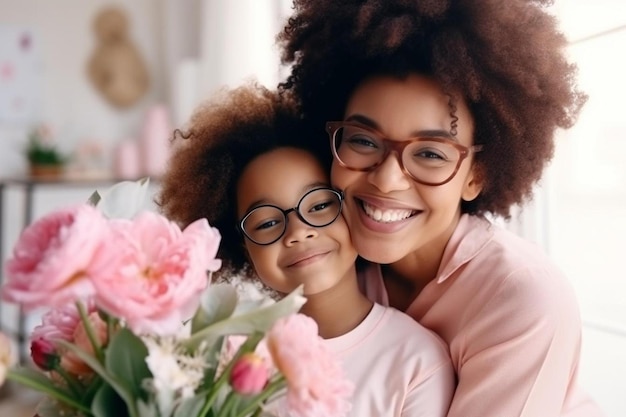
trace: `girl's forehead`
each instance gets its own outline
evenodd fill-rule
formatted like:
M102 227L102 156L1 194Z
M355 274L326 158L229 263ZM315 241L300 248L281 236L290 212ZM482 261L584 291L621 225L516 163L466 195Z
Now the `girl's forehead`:
M304 193L312 188L329 184L329 175L314 155L307 151L299 149L286 147L276 149L258 156L247 165L239 179L237 187L237 196L239 211L245 211L247 207L256 203L274 204L285 207L294 205Z

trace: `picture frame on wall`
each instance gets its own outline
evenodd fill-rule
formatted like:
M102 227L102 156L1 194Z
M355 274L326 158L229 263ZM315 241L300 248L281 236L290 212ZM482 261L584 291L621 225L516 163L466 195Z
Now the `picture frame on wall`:
M40 118L42 106L42 95L43 61L35 32L32 28L0 24L0 125L9 125L26 126L37 122Z

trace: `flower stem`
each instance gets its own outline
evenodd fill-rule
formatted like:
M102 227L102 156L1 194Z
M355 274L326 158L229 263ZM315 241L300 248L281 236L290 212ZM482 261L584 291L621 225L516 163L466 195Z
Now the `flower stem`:
M259 342L263 337L263 333L256 333L249 336L245 343L243 344L215 382L208 393L207 398L202 409L197 417L205 417L210 409L218 394L220 388L227 382L233 367L237 360L246 352L253 351Z
M80 385L73 376L68 373L59 365L56 365L53 370L55 372L63 378L74 395L77 396L81 395L82 390Z
M12 370L8 370L7 374L7 378L20 384L43 393L60 401L75 409L84 413L87 415L92 415L90 408L80 403L77 399L73 398L66 392L58 388L51 386L49 382L45 383L28 377L19 373L13 372Z
M232 410L236 404L238 398L236 394L232 391L228 394L228 395L223 405L221 410L218 412L217 417L228 417L232 415Z
M93 327L83 304L81 301L77 301L76 304L80 317L88 337L93 348L97 358L102 362L104 361L104 353L100 344L95 334Z

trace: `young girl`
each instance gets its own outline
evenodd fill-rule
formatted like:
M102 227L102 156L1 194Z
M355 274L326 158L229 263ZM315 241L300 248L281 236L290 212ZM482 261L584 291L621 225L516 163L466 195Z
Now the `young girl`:
M343 361L346 373L356 385L351 416L445 416L454 390L454 375L444 343L432 333L397 310L372 303L359 291L355 265L356 253L341 213L343 195L329 186L328 167L320 163L315 151L297 147L294 142L304 134L290 104L264 89L244 86L195 113L183 142L178 149L163 180L160 202L165 213L183 224L204 216L223 234L219 256L231 266L223 271L222 276L247 267L247 261L264 284L281 294L287 294L303 283L307 301L301 312L313 318L327 344Z
M401 309L447 341L459 381L448 417L596 417L602 414L577 383L581 341L581 321L575 294L565 275L534 245L490 223L490 216L509 217L510 207L525 202L553 153L555 129L570 127L586 97L575 86L575 68L562 54L566 43L553 18L542 7L547 1L510 0L502 1L463 0L443 1L294 1L294 13L281 36L286 63L293 64L291 75L282 86L283 93L295 95L305 122L321 143L324 128L330 137L332 161L331 183L345 193L344 216L359 255L372 262L360 276L370 299Z

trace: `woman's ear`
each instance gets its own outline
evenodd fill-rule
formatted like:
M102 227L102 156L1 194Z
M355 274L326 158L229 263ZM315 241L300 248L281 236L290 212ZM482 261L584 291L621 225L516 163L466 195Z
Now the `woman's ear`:
M474 162L470 171L464 183L462 192L461 196L462 200L467 201L472 201L478 197L484 186L484 176L482 167L478 164Z

